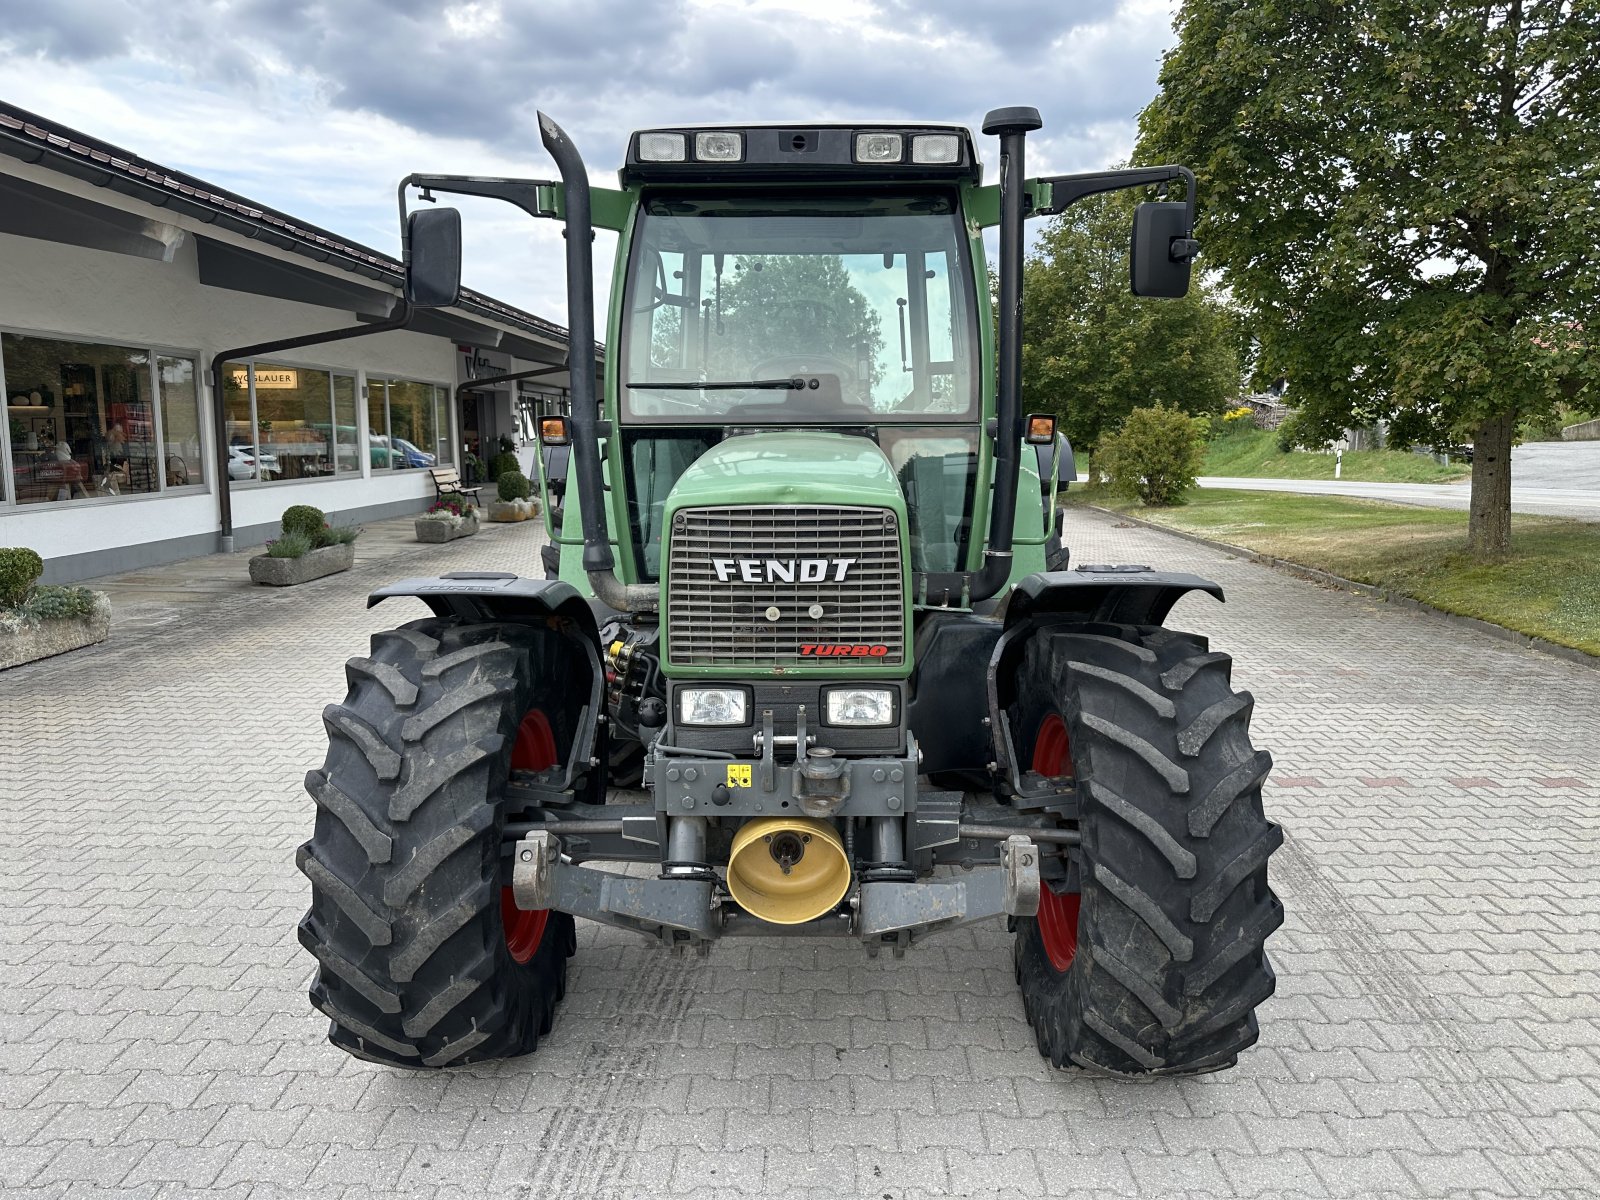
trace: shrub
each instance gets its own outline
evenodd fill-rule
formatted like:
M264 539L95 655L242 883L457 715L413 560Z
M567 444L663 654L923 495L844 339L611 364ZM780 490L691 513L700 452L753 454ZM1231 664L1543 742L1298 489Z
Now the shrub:
M526 500L531 496L531 481L519 470L513 469L500 474L497 479L497 489L499 501L506 502Z
M515 444L509 436L501 435L497 439L497 450L503 453L512 453L515 449Z
M358 527L343 526L341 527L332 527L326 530L326 541L322 544L329 545L338 545L353 544L358 537L361 531Z
M327 526L327 518L323 511L311 505L294 505L285 510L281 519L282 532L286 535L297 534L302 535L310 544L315 545L320 534Z
M1193 486L1204 462L1205 420L1160 405L1132 410L1117 433L1101 440L1098 453L1117 493L1140 500L1148 506L1168 506L1182 503L1182 492Z
M520 471L520 465L515 455L511 453L502 451L495 456L490 465L490 477L498 479L506 473Z
M23 607L25 612L40 620L54 620L86 617L93 612L95 605L94 593L88 588L42 585L36 588Z
M299 558L307 554L313 547L313 539L302 532L286 533L279 538L267 544L266 553L270 558Z
M37 552L27 547L0 548L0 608L18 608L28 596L38 578L43 574L43 562Z

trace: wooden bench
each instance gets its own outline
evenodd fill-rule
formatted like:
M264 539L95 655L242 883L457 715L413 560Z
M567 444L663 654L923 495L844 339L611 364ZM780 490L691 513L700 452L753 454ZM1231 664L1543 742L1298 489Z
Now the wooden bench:
M479 497L480 488L476 486L468 487L462 483L458 469L452 467L428 469L436 490L436 500L455 495L470 497L475 506L481 507L482 503Z

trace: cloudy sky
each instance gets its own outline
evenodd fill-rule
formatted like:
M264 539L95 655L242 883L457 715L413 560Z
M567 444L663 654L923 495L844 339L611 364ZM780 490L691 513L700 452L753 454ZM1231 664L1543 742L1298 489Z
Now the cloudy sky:
M552 177L535 128L535 110L548 111L575 139L597 184L612 184L631 129L673 123L906 119L978 123L992 106L1033 104L1047 123L1030 141L1030 173L1085 171L1129 157L1137 114L1153 95L1161 54L1172 42L1170 0L471 0L52 0L7 0L0 29L0 93L6 100L389 253L398 253L393 184L410 171ZM500 205L465 200L468 285L555 320L565 319L560 230ZM597 256L597 285L603 297L609 273L607 247ZM980 147L993 170L993 145Z

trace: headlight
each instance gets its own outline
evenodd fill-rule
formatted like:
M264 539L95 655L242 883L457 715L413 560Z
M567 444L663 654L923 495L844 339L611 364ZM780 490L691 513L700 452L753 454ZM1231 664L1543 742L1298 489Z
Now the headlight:
M694 147L696 159L700 161L737 162L742 158L742 135L735 132L710 132L702 131L695 134Z
M921 164L957 164L960 160L960 138L953 134L923 134L912 137L912 161Z
M826 692L827 724L837 726L892 726L895 722L893 689L852 687L832 689Z
M903 160L903 140L901 135L896 133L858 133L855 137L855 158L858 163L897 163Z
M678 691L679 718L680 724L700 726L739 726L747 723L747 693L741 688L683 688Z
M686 141L684 133L658 132L648 132L639 134L638 156L641 161L650 162L683 162L686 156Z

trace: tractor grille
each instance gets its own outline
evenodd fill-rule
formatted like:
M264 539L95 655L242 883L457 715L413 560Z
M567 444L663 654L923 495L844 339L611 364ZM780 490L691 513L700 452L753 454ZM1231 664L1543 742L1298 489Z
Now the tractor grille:
M667 601L670 663L688 666L747 666L758 669L805 664L839 665L843 658L803 651L804 647L883 647L882 653L853 657L855 664L903 664L905 651L904 598L899 533L894 513L884 509L825 506L765 506L685 509L675 515L671 529ZM852 560L838 580L840 561ZM820 606L821 616L810 616L813 606ZM777 620L768 619L768 610L776 608Z

